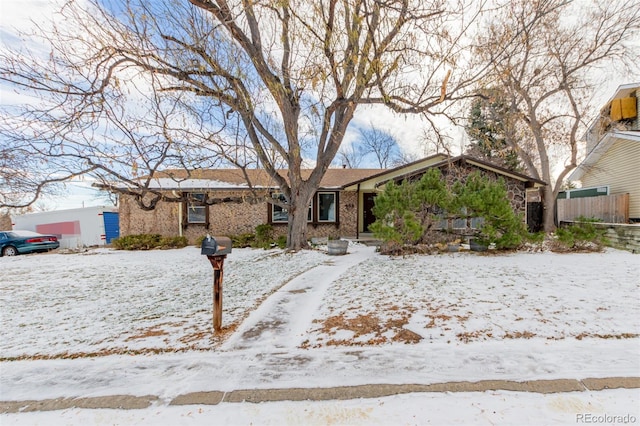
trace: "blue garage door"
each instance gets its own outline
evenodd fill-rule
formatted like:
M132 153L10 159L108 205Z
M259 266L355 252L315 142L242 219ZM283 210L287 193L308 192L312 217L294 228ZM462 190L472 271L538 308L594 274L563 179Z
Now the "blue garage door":
M104 212L103 214L105 229L106 243L110 244L112 239L119 237L119 214L115 212Z

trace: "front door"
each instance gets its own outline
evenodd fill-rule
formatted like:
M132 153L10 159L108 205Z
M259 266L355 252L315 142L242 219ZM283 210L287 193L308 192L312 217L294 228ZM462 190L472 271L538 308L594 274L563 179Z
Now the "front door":
M375 201L376 193L363 193L363 232L371 232L368 227L375 222L375 217L372 211L374 204L375 206Z
M107 244L110 244L112 240L119 237L119 214L116 212L103 212L103 218L105 230L105 239Z

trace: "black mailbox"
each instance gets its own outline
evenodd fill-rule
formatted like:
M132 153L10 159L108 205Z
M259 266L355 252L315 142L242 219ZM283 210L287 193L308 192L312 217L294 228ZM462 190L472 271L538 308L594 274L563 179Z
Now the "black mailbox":
M208 235L208 236L203 239L201 247L201 254L209 256L217 256L226 255L231 253L232 244L230 238L226 237L212 237Z

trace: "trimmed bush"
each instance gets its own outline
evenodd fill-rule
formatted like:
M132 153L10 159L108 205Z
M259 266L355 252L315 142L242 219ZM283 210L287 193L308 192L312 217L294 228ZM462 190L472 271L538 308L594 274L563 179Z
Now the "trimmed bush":
M602 221L596 218L586 218L581 216L575 219L573 223L565 227L561 227L556 230L555 234L558 245L553 247L554 251L568 251L572 250L593 251L601 251L607 242L604 236L605 230L596 228L594 224Z
M237 235L231 237L233 248L241 248L252 247L255 243L255 234L251 233L246 233Z
M184 236L175 236L171 237L161 237L159 248L182 248L188 246L188 239Z
M413 182L404 181L398 185L391 182L386 185L384 191L376 197L373 212L377 220L370 227L376 237L383 240L395 252L400 247L414 246L430 242L429 234L439 220L447 218L482 218L483 222L473 237L480 244L484 246L494 245L499 249L509 249L519 247L527 235L526 227L521 217L515 214L507 196L506 186L503 180L494 181L476 172L469 175L464 183L458 182L448 188L440 170L432 169L426 172L419 181Z
M136 235L130 235L117 238L112 240L113 247L120 250L149 250L159 248L181 248L186 246L189 244L185 236L168 237L163 237L158 234L140 234Z
M287 237L286 235L282 235L278 237L276 241L276 245L281 249L285 249L287 245Z
M269 224L262 224L255 227L255 241L253 246L257 248L262 248L267 249L271 247L272 243L275 244L273 237L273 227Z

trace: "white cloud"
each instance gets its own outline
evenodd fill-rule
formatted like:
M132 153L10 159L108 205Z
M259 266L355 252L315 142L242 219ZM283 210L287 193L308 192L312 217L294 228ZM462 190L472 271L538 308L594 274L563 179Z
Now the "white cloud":
M0 19L0 25L4 32L7 28L24 31L33 27L32 21L40 24L49 21L52 14L64 4L64 1L56 0L3 0L0 7L1 12Z

